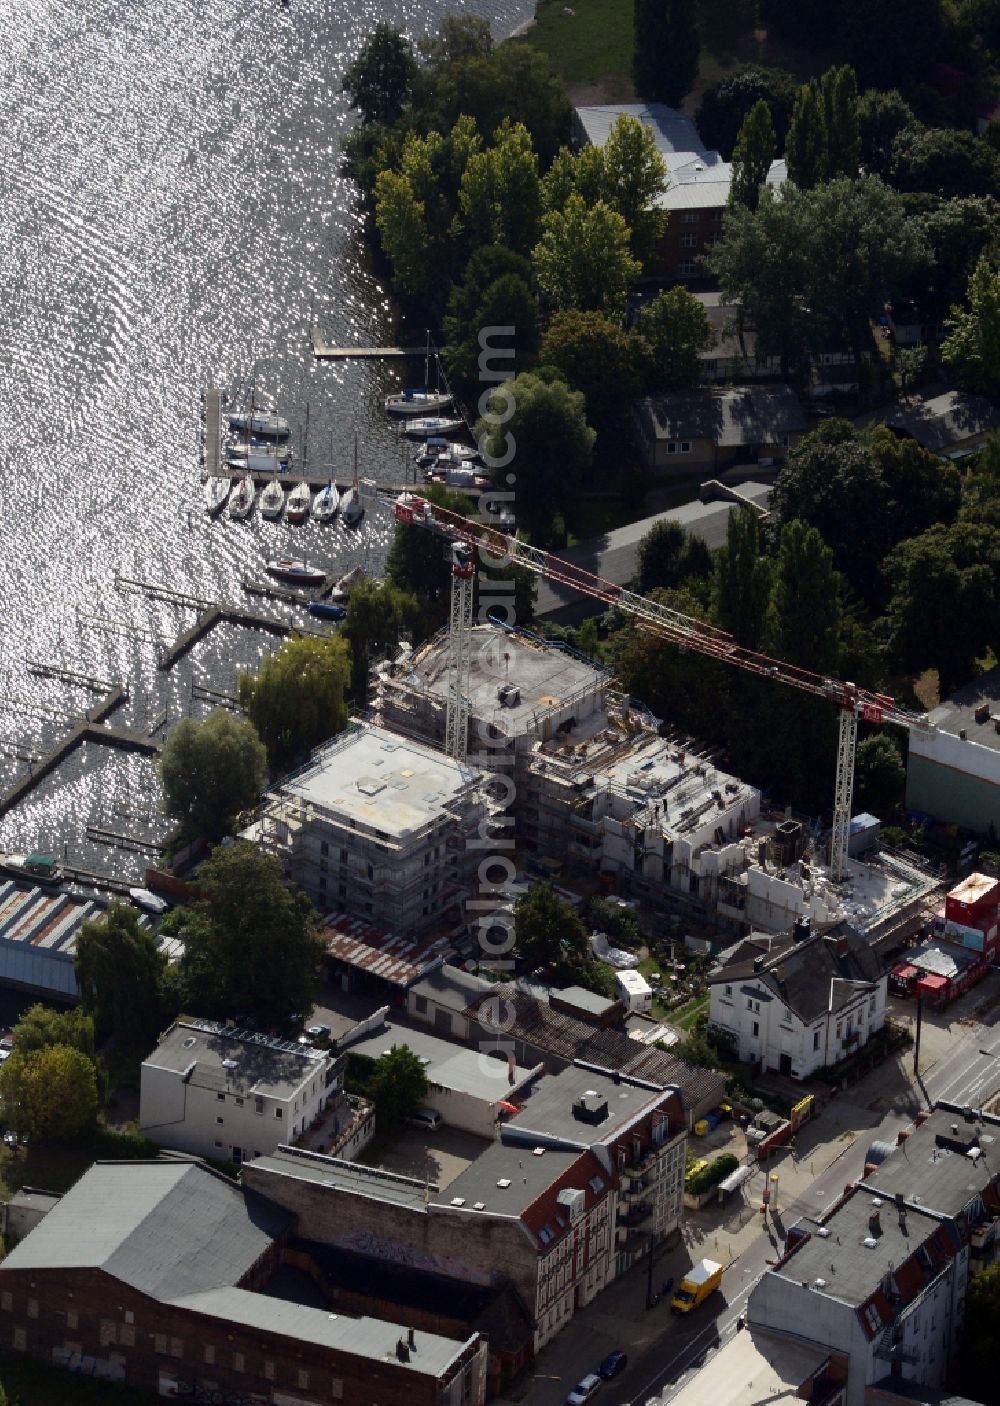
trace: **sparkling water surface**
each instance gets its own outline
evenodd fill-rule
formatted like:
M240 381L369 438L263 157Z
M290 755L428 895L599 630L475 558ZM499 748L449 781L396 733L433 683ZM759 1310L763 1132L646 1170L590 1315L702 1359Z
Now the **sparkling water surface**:
M298 463L306 453L311 471L349 475L356 434L362 474L388 484L403 479L403 452L380 401L408 373L402 363L318 363L310 353L313 324L334 344L382 344L397 335L390 301L366 254L356 190L340 173L339 144L352 119L340 89L343 72L376 22L387 19L416 40L454 10L484 15L502 35L529 16L528 0L180 0L0 0L0 482L0 788L5 789L99 698L101 682L127 684L131 697L110 722L140 730L206 711L205 687L231 694L238 673L275 647L275 636L225 625L211 632L169 672L157 669L158 650L195 620L193 607L154 599L121 578L154 583L199 599L234 602L287 619L296 608L245 595L241 581L261 577L264 560L286 552L338 572L359 564L378 574L392 529L387 512L373 508L357 532L333 525L205 520L201 489L202 395L208 384L247 396L250 384L291 423ZM83 746L0 821L0 849L48 849L80 867L124 877L142 872L144 852L112 848L94 827L151 843L165 832L152 765L144 755ZM33 665L56 665L96 680L94 688L35 675Z

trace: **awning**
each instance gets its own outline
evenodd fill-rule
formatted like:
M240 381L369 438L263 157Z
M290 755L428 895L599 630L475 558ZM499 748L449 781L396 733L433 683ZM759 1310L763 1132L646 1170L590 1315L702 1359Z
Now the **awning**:
M726 1194L739 1188L749 1179L755 1169L752 1165L746 1164L728 1175L719 1185L720 1191Z
M893 978L901 981L911 981L919 975L918 969L911 965L907 964L893 968L892 975Z
M517 1114L521 1111L519 1107L505 1100L498 1100L495 1106L499 1109L509 1112L513 1114Z
M945 977L931 974L922 977L918 984L918 992L928 994L938 994L946 990L949 984L949 979Z

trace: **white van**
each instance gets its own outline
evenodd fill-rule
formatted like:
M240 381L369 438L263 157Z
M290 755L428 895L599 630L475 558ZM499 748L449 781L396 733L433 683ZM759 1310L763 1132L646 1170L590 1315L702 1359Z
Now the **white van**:
M421 1106L414 1109L405 1116L405 1122L413 1127L432 1132L437 1131L443 1123L442 1115L436 1110L425 1106Z

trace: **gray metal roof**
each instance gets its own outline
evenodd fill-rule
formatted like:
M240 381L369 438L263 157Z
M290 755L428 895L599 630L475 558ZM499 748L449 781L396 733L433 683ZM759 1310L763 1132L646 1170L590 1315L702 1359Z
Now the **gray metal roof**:
M0 1269L50 1269L97 1268L160 1301L235 1283L253 1266L293 1218L197 1162L164 1160L149 1162L95 1163L5 1259Z
M956 1217L992 1182L1000 1181L1000 1126L985 1124L978 1136L978 1152L974 1161L960 1150L938 1144L938 1137L970 1143L977 1125L966 1121L962 1115L939 1108L877 1167L866 1179L866 1184L883 1196L890 1198L900 1195L909 1203L949 1217Z
M729 501L695 501L649 516L556 554L557 558L577 565L618 585L625 585L637 576L639 545L652 527L663 521L676 522L692 535L701 537L712 552L718 550L726 541L730 516L740 505ZM543 579L538 580L535 613L540 617L568 607L581 605L591 611L594 603L574 589ZM740 484L739 493L766 508L771 492L770 486L759 481Z
M448 963L443 963L410 988L414 995L424 997L432 1001L438 1006L462 1014L479 997L494 990L496 984Z
M540 1197L547 1188L584 1156L579 1149L548 1149L541 1155L534 1155L533 1148L494 1141L462 1173L433 1199L436 1205L451 1206L459 1199L464 1200L466 1210L479 1209L495 1215L517 1217ZM510 1182L508 1186L499 1186L500 1181Z
M425 1194L429 1188L432 1193L438 1189L435 1185L357 1163L282 1145L273 1153L254 1159L251 1165L272 1175L289 1177L327 1186L357 1195L367 1196L377 1201L388 1201L413 1209L424 1210L426 1206Z
M521 1112L504 1125L502 1135L506 1142L561 1144L582 1149L608 1140L640 1113L662 1102L664 1093L633 1082L623 1075L617 1077L573 1064L558 1074L546 1076L533 1090L524 1103ZM607 1115L599 1124L583 1120L574 1114L573 1105L583 1096L592 1091L607 1102Z
M970 440L1000 426L1000 413L986 398L957 391L949 391L932 398L912 404L887 421L888 427L895 432L912 438L931 451L944 454Z
M537 1071L515 1065L512 1079L508 1077L508 1064L506 1058L492 1058L477 1049L457 1045L423 1030L394 1025L388 1021L380 1029L353 1043L349 1033L341 1042L341 1048L350 1054L362 1054L374 1060L398 1046L407 1046L423 1063L429 1081L443 1089L470 1095L491 1104L507 1098L530 1081Z
M243 1095L258 1094L283 1099L294 1097L303 1086L317 1076L324 1077L330 1059L316 1050L244 1031L236 1032L208 1021L177 1021L162 1037L156 1048L143 1062L144 1066L169 1070L181 1074L191 1071L188 1081L194 1086Z
M596 1015L601 1015L617 1004L616 1000L589 990L580 986L571 986L565 988L551 991L551 996L556 997L559 1001Z
M277 1334L296 1340L369 1358L375 1361L386 1361L418 1373L439 1376L464 1352L467 1343L416 1329L408 1363L402 1362L396 1356L397 1341L407 1338L407 1330L394 1323L367 1317L353 1317L299 1304L228 1286L173 1299L178 1307L264 1332Z
M805 432L805 419L799 400L790 387L779 385L744 386L700 392L671 394L644 398L637 404L645 429L656 440L708 440L720 447L739 448L781 444L783 436Z

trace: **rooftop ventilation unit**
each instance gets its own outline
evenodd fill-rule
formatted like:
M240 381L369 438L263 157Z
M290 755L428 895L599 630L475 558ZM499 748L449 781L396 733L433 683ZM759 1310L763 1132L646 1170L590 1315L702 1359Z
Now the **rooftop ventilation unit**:
M572 1112L575 1119L593 1125L600 1124L608 1117L608 1103L606 1097L593 1090L588 1090L572 1104Z
M496 1184L499 1189L506 1189L510 1187L512 1181L508 1178L500 1178Z

